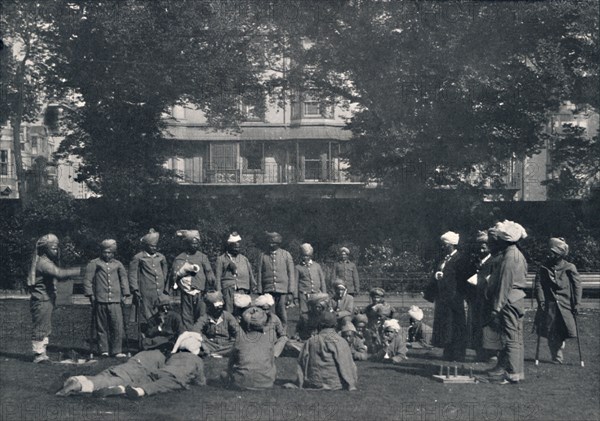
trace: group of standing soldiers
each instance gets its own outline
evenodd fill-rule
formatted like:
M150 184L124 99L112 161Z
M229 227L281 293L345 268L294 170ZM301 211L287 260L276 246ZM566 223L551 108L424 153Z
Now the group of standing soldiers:
M451 361L464 361L467 348L475 349L480 361L497 361L496 367L489 371L489 375L505 383L517 383L524 379L524 356L523 325L527 267L527 262L518 245L519 241L527 237L526 231L520 224L510 221L502 221L486 231L480 231L476 239L475 258L463 255L458 249L459 235L449 231L440 237L446 254L423 295L426 299L435 303L432 344L444 349L444 357ZM575 320L582 294L581 284L576 267L564 259L568 253L568 246L563 238L550 238L547 261L539 267L534 286L534 293L538 303L538 313L536 317L536 328L539 336L547 337L553 362L559 364L563 361L562 351L565 339L577 336Z
M131 294L137 311L130 315L150 322L157 314L166 297L178 290L181 301L181 319L184 330L189 330L207 310L207 293L211 291L220 292L226 312L233 313L235 298L241 295L270 293L274 301L274 312L283 323L284 331L287 326L287 307L299 304L302 315L308 312L307 301L310 296L327 290L324 273L320 265L312 260L313 250L309 244L303 244L301 262L295 265L289 252L281 248L282 236L275 232L268 232L268 251L261 254L256 278L248 258L240 253L241 237L236 231L227 238L225 252L217 258L214 272L206 254L200 251L200 233L196 230L179 230L176 235L182 239L183 252L176 256L170 271L165 256L158 251L159 233L151 229L141 239L141 251L132 258L128 270L115 257L118 243L110 238L101 242L101 256L89 262L84 272L84 293L93 305L93 322L96 330L98 350L103 355L123 357L122 346L124 318L123 305ZM80 269L62 269L57 266L58 238L51 233L38 239L28 282L31 292L31 310L33 322L32 348L35 362L49 361L46 350L51 329L51 317L56 297L56 280L80 276ZM347 290L352 294L359 291L358 268L348 259L349 249L342 247L339 260L333 268L335 279L347 280Z

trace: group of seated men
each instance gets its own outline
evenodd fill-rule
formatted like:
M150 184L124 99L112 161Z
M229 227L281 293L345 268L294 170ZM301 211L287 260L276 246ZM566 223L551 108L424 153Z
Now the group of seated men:
M307 313L301 313L295 336L289 337L280 319L271 311L275 301L270 294L263 294L252 300L249 295L235 294L233 313L225 311L221 292L216 291L205 294L206 314L200 317L191 329L185 330L179 313L172 311L169 296L164 296L157 304L156 313L143 327L143 350L124 363L105 370L94 376L70 376L56 395L63 396L84 393L93 393L99 396L124 395L135 398L187 388L190 384L205 385L204 362L206 358L229 358L227 369L220 374L225 387L240 389L267 389L273 387L276 377L275 359L283 353L298 358L297 381L283 387L335 390L355 390L357 386L357 370L354 360L372 360L398 363L406 359L408 337L412 341L409 346L428 347L432 329L422 323L423 313L418 307L412 306L409 312L411 323L409 330L403 330L395 316L395 309L384 301L384 290L376 287L370 291L371 302L362 312L355 308L352 296L346 293L344 282L339 280L334 283L335 293L332 297L325 293L313 293L307 301Z

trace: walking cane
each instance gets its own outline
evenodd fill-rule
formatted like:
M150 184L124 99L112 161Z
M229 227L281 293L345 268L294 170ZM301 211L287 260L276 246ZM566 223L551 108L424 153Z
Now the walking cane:
M533 327L536 329L537 337L536 349L535 360L535 366L539 366L539 356L541 339L541 335L540 331L541 327L538 325L538 326ZM537 280L537 275L534 280L534 284L533 285L531 298L532 306L533 308L534 295L536 294ZM540 306L538 305L537 313L538 312L540 311ZM538 323L539 324L539 320L537 320Z
M539 332L539 328L538 327L537 338L536 350L535 359L535 366L538 366L539 364L539 356L540 348L541 336Z
M126 319L125 317L124 304L121 300L121 307L123 323L123 328L125 337L126 345L126 354L128 358L131 357L131 354L129 346L128 329L128 324Z
M136 319L137 323L138 345L138 351L142 351L142 339L141 324L141 314L142 298L138 297L136 301Z
M575 324L577 339L578 348L580 363L581 367L584 367L584 362L582 356L579 331L577 320L577 315L574 313L572 313ZM569 275L569 286L571 298L571 306L572 312L575 307L574 302L575 298L573 294L573 284L572 286L573 281Z
M94 299L91 303L91 313L92 311L89 333L89 341L88 341L90 348L90 352L93 353L98 351L97 347L98 343L97 336L97 325L96 302Z
M579 355L580 363L581 367L584 367L584 361L583 361L581 348L579 331L578 326L577 320L577 316L574 314L573 314L576 330L577 340Z

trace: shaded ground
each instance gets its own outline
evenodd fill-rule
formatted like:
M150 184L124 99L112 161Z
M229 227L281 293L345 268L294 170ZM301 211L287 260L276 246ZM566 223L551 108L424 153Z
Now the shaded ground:
M93 374L117 362L113 359L103 359L93 366L69 368L58 364L37 366L30 362L30 321L28 300L1 300L0 305L0 420L211 420L369 420L373 419L414 420L600 420L600 312L597 307L584 309L579 317L585 368L580 367L576 340L568 342L565 352L566 364L558 367L549 363L549 353L543 340L540 366L533 364L536 338L531 332L533 311L528 311L526 318L526 380L518 385L471 384L445 386L432 380L431 375L439 370L439 349L430 353L411 351L409 361L401 365L366 362L359 362L359 392L316 392L276 388L270 391L231 391L220 388L217 379L220 371L226 367L226 360L208 360L206 366L209 385L132 402L124 398L60 397L53 396L68 375ZM85 340L89 327L89 306L59 307L55 313L50 353L53 360L75 348L87 355ZM295 359L282 357L277 361L279 385L295 378ZM491 367L485 364L467 363L464 368L472 367L477 374ZM131 325L129 331L132 353L135 347L135 326ZM426 321L431 321L432 309L426 308ZM292 320L297 319L297 313L292 312Z

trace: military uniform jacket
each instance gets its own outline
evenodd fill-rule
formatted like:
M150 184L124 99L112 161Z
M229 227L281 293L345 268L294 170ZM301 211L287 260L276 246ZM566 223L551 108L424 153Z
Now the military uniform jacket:
M122 297L130 295L128 280L126 271L122 263L116 259L106 262L99 257L90 261L87 266L84 281L84 295L89 297L93 296L98 303L119 303Z
M167 263L164 255L157 253L150 255L144 251L135 255L132 260L129 267L129 276L130 290L134 291L139 290L143 297L151 297L158 298L169 285L166 285L167 273Z
M360 289L359 286L359 282L358 271L356 266L353 262L347 261L339 261L334 264L333 277L332 281L336 279L341 279L345 281L346 286L349 293L358 293Z
M252 290L256 289L256 284L251 265L249 261L244 255L240 254L233 256L228 253L224 253L217 258L216 267L216 290L219 291L226 288L230 288ZM235 272L231 270L230 262L235 265Z
M187 262L199 266L200 269L192 278L191 288L203 291L207 290L207 283L212 284L215 279L208 257L203 253L197 250L195 254L182 253L177 256L173 262L171 284L175 284L180 279L177 279L177 273L182 266Z
M278 249L271 253L265 253L261 254L259 262L258 283L259 294L268 293L272 293L293 294L296 289L295 276L295 270L293 260L289 252L282 249Z
M326 293L327 291L324 274L321 267L317 262L312 261L308 264L299 264L295 266L295 274L298 287L298 291L293 293L296 296L301 293L310 294L318 292Z
M31 288L31 296L32 300L45 301L55 300L56 296L56 283L58 279L66 278L70 276L74 276L77 271L76 269L61 269L49 258L45 255L41 255L36 264L35 284Z
M330 299L330 303L331 307L336 314L338 318L352 316L355 310L354 305L354 298L350 295L346 293L341 299L334 297Z
M191 329L192 331L203 334L206 339L219 345L234 341L240 328L238 322L232 314L224 310L221 316L218 320L215 320L207 314L201 316Z

